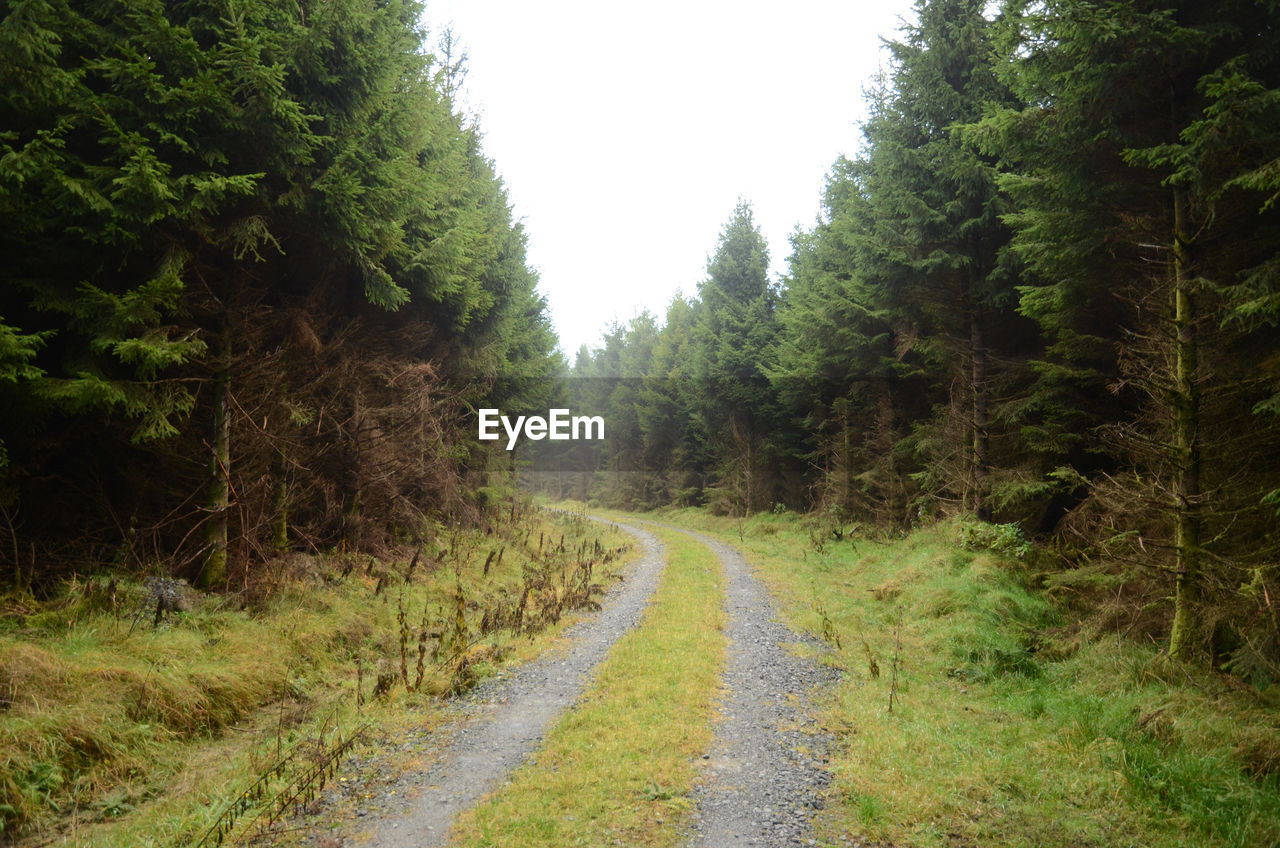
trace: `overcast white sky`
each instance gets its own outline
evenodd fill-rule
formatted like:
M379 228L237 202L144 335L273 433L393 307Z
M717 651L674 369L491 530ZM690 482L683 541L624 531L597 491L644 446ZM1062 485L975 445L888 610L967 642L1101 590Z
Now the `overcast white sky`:
M608 323L627 320L646 307L662 318L675 292L694 293L722 228L740 196L750 201L770 247L773 272L785 270L789 235L799 226L810 228L818 212L824 179L837 155L857 152L865 109L862 92L885 61L879 38L896 36L902 18L912 19L911 0L878 3L824 0L757 2L656 0L641 4L560 0L427 0L427 22L433 38L449 24L469 57L464 102L479 116L486 151L506 183L515 213L529 232L529 263L537 269L564 351L571 358L581 344L597 346Z

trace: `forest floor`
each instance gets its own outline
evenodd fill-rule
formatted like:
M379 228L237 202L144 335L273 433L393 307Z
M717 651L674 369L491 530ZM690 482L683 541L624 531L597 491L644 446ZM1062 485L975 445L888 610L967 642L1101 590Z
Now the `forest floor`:
M345 778L344 767L363 750L393 748L447 725L458 699L448 697L554 648L566 627L583 618L633 555L631 536L575 515L504 509L501 520L481 529L424 528L421 542L376 557L336 550L262 564L239 591L205 594L180 586L181 610L158 614L153 581L127 572L70 578L34 597L29 591L0 596L0 845L156 848L249 844L262 830L273 834L287 811L312 803L324 784Z

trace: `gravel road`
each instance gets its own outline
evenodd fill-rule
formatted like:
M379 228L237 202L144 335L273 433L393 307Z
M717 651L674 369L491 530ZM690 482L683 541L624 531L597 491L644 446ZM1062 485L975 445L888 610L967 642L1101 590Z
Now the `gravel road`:
M535 749L554 719L579 698L589 681L590 674L618 638L636 624L658 584L665 562L664 547L654 535L636 528L618 525L638 539L644 549L641 557L626 573L626 579L606 595L600 612L566 632L569 651L531 661L503 679L483 681L462 704L463 723L439 755L439 765L428 774L406 776L401 785L386 792L383 798L413 796L407 809L382 811L377 815L361 817L350 844L380 848L425 848L444 844L451 823L457 814L475 804L482 795L494 788Z
M708 545L720 559L725 575L728 655L714 743L701 760L706 772L696 795L697 808L687 848L721 848L725 846L786 846L811 844L811 816L822 807L822 794L831 778L824 765L830 738L809 714L809 697L814 688L834 681L839 672L795 655L786 646L806 640L775 619L767 590L752 574L750 565L734 548L704 535L669 526ZM639 528L618 524L641 542L643 554L605 598L602 610L565 633L569 649L541 657L500 678L489 678L451 707L458 719L425 739L403 741L401 750L428 753L431 765L404 776L357 802L355 824L344 829L346 838L321 838L317 844L409 848L444 845L453 819L499 785L538 745L553 721L582 695L593 671L619 637L637 623L660 580L667 556L658 537Z
M839 672L792 654L786 644L808 641L775 619L767 590L752 574L750 564L732 547L700 534L689 533L713 549L725 568L728 650L724 696L715 741L707 759L708 772L697 797L696 831L689 843L690 848L721 848L725 846L782 846L811 844L811 816L823 806L822 795L831 778L824 765L831 738L808 713L809 693L817 686L833 683Z

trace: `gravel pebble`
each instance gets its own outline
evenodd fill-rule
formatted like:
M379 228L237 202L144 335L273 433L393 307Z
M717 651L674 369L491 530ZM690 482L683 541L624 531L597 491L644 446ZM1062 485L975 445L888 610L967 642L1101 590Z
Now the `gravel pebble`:
M327 845L357 844L374 848L425 848L445 844L452 819L502 783L519 764L536 761L536 749L551 723L582 696L592 672L620 636L637 623L659 582L665 562L664 547L652 533L622 524L617 525L639 539L644 551L623 582L608 592L601 611L565 633L570 646L486 681L448 706L455 716L447 727L390 744L386 751L348 764L352 771L376 775L392 752L427 755L431 765L388 782L376 779L349 782L344 790L330 791L326 805L358 809L343 837L312 835L303 842ZM706 776L696 795L697 809L688 848L721 848L725 846L784 846L814 844L810 817L823 808L823 795L832 778L824 765L831 738L809 713L810 692L837 680L839 672L792 654L786 645L802 642L821 646L775 620L768 593L739 551L714 539L674 527L708 545L718 555L725 573L728 655L714 746L698 761Z

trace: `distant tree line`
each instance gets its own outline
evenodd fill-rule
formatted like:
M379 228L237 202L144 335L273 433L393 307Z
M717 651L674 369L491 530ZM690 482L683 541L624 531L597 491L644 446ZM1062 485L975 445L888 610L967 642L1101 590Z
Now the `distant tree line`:
M377 549L439 523L475 516L488 459L472 439L474 406L534 404L562 365L544 306L525 258L525 238L473 125L453 102L463 68L451 38L437 56L424 47L420 4L409 0L242 0L222 2L7 0L0 5L0 554L6 583L39 587L60 576L110 566L168 570L216 587L244 577L255 563L289 550Z
M606 414L612 432L608 446L576 445L539 465L594 473L552 477L559 489L630 507L699 502L738 516L782 505L892 529L954 513L1015 525L1059 548L1058 586L1129 593L1137 606L1160 609L1175 658L1208 649L1243 675L1280 681L1280 547L1280 66L1280 18L1272 1L1008 0L996 10L982 0L921 0L875 87L861 155L834 163L817 225L794 235L786 278L769 281L766 245L746 203L734 210L694 296L676 298L662 321L647 313L609 332L601 348L580 351L570 372L580 411Z

